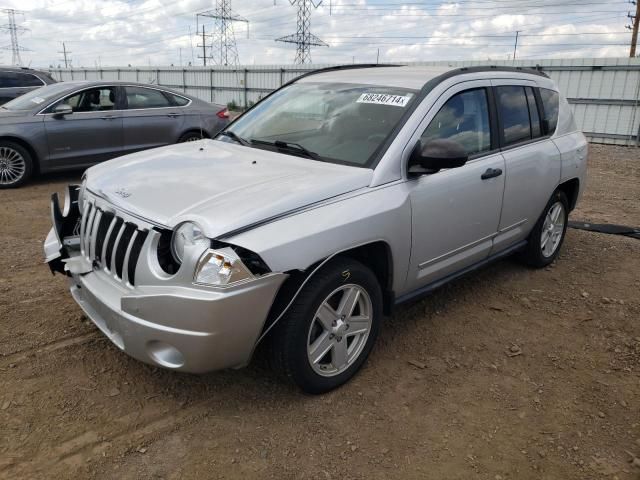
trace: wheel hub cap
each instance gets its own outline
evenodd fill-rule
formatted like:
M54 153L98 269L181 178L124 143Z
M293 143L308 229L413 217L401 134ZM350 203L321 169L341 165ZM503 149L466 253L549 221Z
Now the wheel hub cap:
M543 256L547 258L551 257L557 250L563 236L565 224L565 210L564 205L560 202L556 202L551 207L546 215L542 230L541 239L541 248Z
M26 164L24 159L20 153L13 149L8 147L0 147L0 184L9 185L17 182L22 178L26 170Z

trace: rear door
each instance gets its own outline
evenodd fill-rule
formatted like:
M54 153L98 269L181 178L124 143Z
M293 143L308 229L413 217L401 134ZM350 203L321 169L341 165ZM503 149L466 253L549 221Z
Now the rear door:
M561 160L559 151L546 133L541 120L539 96L535 82L522 80L492 80L498 113L500 140L506 167L506 179L503 206L500 221L499 234L494 241L494 252L526 238L538 219L560 179L561 169Z
M44 123L47 134L50 155L49 159L52 168L67 166L86 166L116 157L122 152L122 115L117 103L118 87L114 86L99 86L82 90L74 93L57 102L46 109ZM72 114L61 116L53 114L53 108L62 103L69 104L73 110Z
M125 86L125 109L123 113L124 149L127 153L161 146L176 143L182 132L184 120L182 107L175 105L171 98L170 94L166 93L159 89L137 86Z
M30 91L45 85L45 83L35 75L28 73L8 71L0 71L0 104L3 104L13 99Z

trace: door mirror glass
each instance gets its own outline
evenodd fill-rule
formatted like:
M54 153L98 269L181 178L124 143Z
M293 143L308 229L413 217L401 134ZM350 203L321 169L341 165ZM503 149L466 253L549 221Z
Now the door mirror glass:
M63 116L68 115L73 113L73 110L71 106L67 104L63 103L61 103L54 108L53 113L56 116L62 117Z
M460 144L454 141L446 139L435 139L423 144L421 141L418 141L413 151L409 161L409 166L410 172L414 166L427 171L419 173L434 173L445 168L456 168L465 165L468 160L468 156L464 147Z

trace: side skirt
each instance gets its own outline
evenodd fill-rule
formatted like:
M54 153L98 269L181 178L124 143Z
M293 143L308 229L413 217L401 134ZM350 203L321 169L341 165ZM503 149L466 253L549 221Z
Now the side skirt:
M404 303L416 300L431 293L435 290L452 281L462 277L487 265L512 254L522 249L528 243L525 239L497 253L490 256L483 260L458 271L452 273L442 278L413 291L396 298L394 306Z

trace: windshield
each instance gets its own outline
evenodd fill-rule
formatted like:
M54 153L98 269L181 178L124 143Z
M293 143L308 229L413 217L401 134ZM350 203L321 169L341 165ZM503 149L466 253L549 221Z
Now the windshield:
M3 105L2 108L13 111L25 111L30 110L40 105L43 107L51 100L65 90L69 89L69 85L62 83L56 83L33 90Z
M226 141L236 141L255 148L271 148L283 152L331 162L363 167L370 167L377 153L416 96L415 90L392 87L334 83L295 83L273 94L236 121L226 132Z

